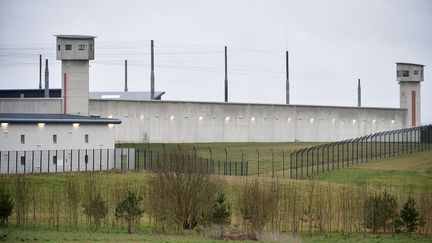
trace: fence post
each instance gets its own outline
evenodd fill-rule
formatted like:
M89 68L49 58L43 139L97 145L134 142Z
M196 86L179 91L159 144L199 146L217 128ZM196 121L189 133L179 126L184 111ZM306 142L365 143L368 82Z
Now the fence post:
M42 150L40 150L40 159L39 164L40 162L40 168L39 169L41 174L42 172L42 161L43 157ZM9 151L8 153L8 169L9 167ZM9 173L9 170L8 171Z
M272 159L272 177L274 177L274 156L273 149L271 149Z
M284 179L285 177L285 155L283 149L282 152L282 167L283 171L282 169L283 177Z
M296 168L295 166L296 170L295 174L296 178L295 176L296 180L298 177L298 169L297 171L298 163L298 151L296 154L296 163L295 161Z
M258 177L260 174L260 158L259 149L257 149L257 169Z
M292 153L294 152L290 152L290 179L292 179Z
M334 170L334 164L335 160L334 151L334 146L337 144L333 144L331 145L332 147L332 170Z
M32 175L34 172L34 150L32 150ZM0 153L0 163L2 159L1 155L1 151ZM0 175L1 173L1 163L0 165Z
M107 156L106 165L106 169L108 172L109 168L109 161L110 153L108 148L106 151Z
M309 150L311 149L307 149L306 154L306 175L308 178L309 164ZM301 176L303 179L303 155L302 153L301 168ZM312 165L311 173L313 176L313 163Z
M50 173L50 150L48 150L48 164L47 162L48 166L48 173Z

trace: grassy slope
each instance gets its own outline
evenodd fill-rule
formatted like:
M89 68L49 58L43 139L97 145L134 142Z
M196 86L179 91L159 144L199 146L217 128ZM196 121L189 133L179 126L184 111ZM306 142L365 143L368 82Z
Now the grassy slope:
M410 188L417 188L426 187L432 185L432 151L428 151L424 152L404 155L399 157L387 158L362 164L347 168L337 170L326 173L319 174L313 177L315 179L339 183L363 183L376 185L401 187L402 186L406 186Z

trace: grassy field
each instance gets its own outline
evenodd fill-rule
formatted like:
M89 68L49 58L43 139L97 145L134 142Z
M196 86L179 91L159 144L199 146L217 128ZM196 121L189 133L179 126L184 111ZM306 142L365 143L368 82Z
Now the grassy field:
M138 242L161 243L210 243L227 242L232 243L240 241L229 240L213 240L197 235L163 235L141 234L109 233L68 232L62 232L42 230L35 231L31 230L17 230L10 233L7 242L96 242ZM370 242L391 243L396 243L415 242L422 243L430 242L430 238L424 236L412 235L371 234L352 234L348 235L337 233L322 235L314 235L310 236L305 234L267 236L259 242L308 243L331 243L335 242L346 243ZM247 243L257 242L258 241L241 241Z
M281 203L285 208L280 209L277 226L278 232L291 232L291 218L296 216L302 226L302 219L297 214L301 215L308 206L308 194L322 195L313 207L326 209L322 212L330 217L323 222L328 233L320 234L315 230L313 236L306 235L307 227L303 225L303 230L293 236L285 235L275 237L275 242L430 242L430 238L426 238L416 234L409 236L403 235L354 233L362 223L358 218L361 214L355 211L361 209L362 204L350 199L351 196L364 201L364 195L378 191L388 190L397 195L399 206L408 195L414 193L421 204L422 214L426 214L432 205L432 150L395 157L381 159L315 175L309 180L301 180L281 179L281 171L276 174L278 178L270 178L262 175L246 177L224 176L215 176L225 182L224 191L233 205L232 223L237 227L241 227L242 222L237 203L238 198L245 183L257 180L263 184L277 182L281 188ZM67 207L65 200L67 182L74 179L80 186L83 194L86 180L91 173L67 173L28 175L24 176L30 182L28 224L25 230L14 230L9 237L8 242L20 242L24 241L43 242L49 241L54 242L80 241L85 242L168 242L218 242L192 232L183 236L150 234L151 218L145 215L142 221L142 226L139 234L126 234L123 226L115 222L112 211L118 200L117 194L125 188L134 188L146 193L150 172L129 172L112 171L94 173L93 176L104 195L110 208L110 213L103 227L104 233L87 233L85 216L80 211L78 232L70 232L67 226L68 220L64 211ZM313 144L274 143L270 144L253 143L225 144L200 144L195 146L197 153L209 153L208 146L218 156L225 156L224 147L230 152L232 156L241 156L241 150L246 158L250 158L256 155L257 148L263 161L271 159L271 155L264 152L270 149L292 150ZM1 176L0 183L14 190L16 181L23 176ZM164 145L166 150L178 150L177 145ZM190 144L183 144L180 149L190 150ZM152 147L164 152L161 143ZM336 231L352 232L347 234L331 233ZM271 237L261 242L272 242ZM429 218L428 228L432 226L431 218ZM298 208L292 206L294 202L298 202ZM60 217L60 224L56 223L56 217ZM350 222L351 226L346 227L345 222ZM39 205L33 210L32 205ZM15 218L11 218L12 226ZM424 232L430 232L426 228Z
M386 158L362 164L347 168L341 169L320 174L313 176L312 179L337 183L371 184L369 185L388 187L407 187L412 189L428 187L432 186L432 151L427 151L423 152L403 155L398 157Z

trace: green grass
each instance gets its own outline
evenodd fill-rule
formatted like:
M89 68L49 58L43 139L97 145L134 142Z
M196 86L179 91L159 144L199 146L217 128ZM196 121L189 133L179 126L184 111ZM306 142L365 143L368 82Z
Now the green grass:
M372 184L376 186L393 187L398 187L419 188L430 187L432 184L432 151L426 151L424 152L403 155L398 157L386 158L350 167L324 173L312 176L312 179L340 183Z
M396 235L390 234L367 234L355 233L348 235L343 234L339 233L335 233L331 234L325 234L309 236L302 234L300 238L302 242L307 243L332 243L336 242L341 243L367 242L374 243L395 243L418 242L431 242L431 238L424 236L416 235L394 234Z
M41 230L34 231L32 230L14 230L8 237L7 242L137 242L160 243L197 243L240 242L240 241L224 240L213 240L194 234L189 235L137 234L115 233L111 232L107 233L69 232ZM409 242L430 242L431 239L424 236L416 235L408 235L400 234L396 235L388 234L364 234L358 233L347 235L336 233L309 236L303 232L294 236L280 237L284 240L277 239L273 240L262 240L257 242L290 242L296 243L299 242L310 243L357 242L374 242L387 243L394 242L398 243ZM241 241L242 242L255 242L257 241ZM5 230L0 231L5 233Z

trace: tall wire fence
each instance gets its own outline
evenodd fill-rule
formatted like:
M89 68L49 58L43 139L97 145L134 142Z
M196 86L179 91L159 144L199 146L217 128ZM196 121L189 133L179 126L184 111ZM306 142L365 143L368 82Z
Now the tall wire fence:
M180 166L188 168L192 165L200 168L200 171L211 174L233 176L261 176L296 179L303 179L317 174L355 165L378 159L398 156L403 154L419 152L431 149L432 137L432 125L381 132L336 142L326 143L294 143L289 146L277 144L270 144L266 147L255 148L235 147L228 148L220 146L193 145L191 149L175 144L156 146L148 144L120 144L122 148L108 149L52 150L18 151L0 151L0 174L17 174L63 172L125 170L146 171L157 170L174 161Z

